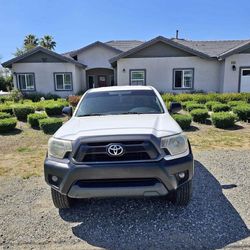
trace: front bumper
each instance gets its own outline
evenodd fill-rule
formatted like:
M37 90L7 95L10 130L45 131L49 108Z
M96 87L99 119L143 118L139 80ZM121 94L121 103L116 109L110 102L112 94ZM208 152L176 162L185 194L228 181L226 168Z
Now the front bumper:
M150 162L109 163L99 164L89 164L75 165L68 160L56 161L46 158L44 165L45 180L51 187L57 190L61 193L73 198L83 198L121 196L163 196L176 189L181 185L191 180L194 173L193 160L193 156L190 150L190 154L181 158L170 160L161 159L160 161ZM115 186L118 179L123 181L132 180L146 180L151 179L158 180L150 185L124 185ZM100 185L99 181L104 181L107 180L114 180L114 186L101 186ZM78 185L78 181L92 181L92 185L83 187ZM181 172L186 173L185 178L181 180L177 175ZM59 180L54 182L52 176L56 176ZM98 185L94 186L95 181Z

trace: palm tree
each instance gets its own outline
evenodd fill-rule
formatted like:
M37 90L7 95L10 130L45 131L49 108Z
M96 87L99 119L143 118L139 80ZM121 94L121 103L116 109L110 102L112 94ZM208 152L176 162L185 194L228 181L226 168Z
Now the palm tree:
M41 38L40 43L41 46L45 48L50 50L54 50L56 46L56 42L55 42L53 37L49 35L45 35L43 36L45 37Z
M38 39L35 35L31 34L30 34L26 36L25 35L24 42L24 46L31 47L36 47L38 44Z

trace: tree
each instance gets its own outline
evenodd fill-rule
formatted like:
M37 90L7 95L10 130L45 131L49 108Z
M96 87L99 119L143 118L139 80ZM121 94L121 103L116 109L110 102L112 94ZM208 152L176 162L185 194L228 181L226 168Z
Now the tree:
M56 46L56 42L55 42L53 37L49 35L44 35L44 37L40 39L40 45L45 48L50 50L54 50Z
M38 44L39 39L34 35L32 34L28 34L30 35L25 36L24 41L24 46L28 48L29 49L36 47Z
M15 53L12 54L15 56L19 56L36 47L39 45L45 48L50 50L54 50L56 46L56 42L55 42L53 37L49 35L44 35L44 37L39 40L35 35L31 34L27 35L26 35L23 42L23 46L21 48L17 48Z

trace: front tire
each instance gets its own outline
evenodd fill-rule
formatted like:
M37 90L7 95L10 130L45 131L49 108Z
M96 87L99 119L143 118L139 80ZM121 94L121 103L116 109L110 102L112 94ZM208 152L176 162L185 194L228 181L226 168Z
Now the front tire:
M179 187L176 191L175 190L172 196L172 201L174 205L181 206L186 206L189 202L191 198L192 194L192 181L188 181L188 182Z
M71 208L72 206L72 199L69 197L60 193L52 188L51 189L51 194L53 202L55 207L60 209L67 208Z

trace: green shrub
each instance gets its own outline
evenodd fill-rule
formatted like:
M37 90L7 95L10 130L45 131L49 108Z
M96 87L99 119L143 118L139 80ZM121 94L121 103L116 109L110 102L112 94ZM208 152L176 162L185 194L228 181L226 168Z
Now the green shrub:
M32 104L34 105L32 105L35 109L37 111L44 111L44 105L42 101L40 102L36 102Z
M32 100L34 102L38 102L40 101L42 97L47 100L56 100L61 97L57 96L59 95L53 94L48 93L50 94L48 94L36 92L37 93L26 93L24 94L24 98Z
M205 104L208 100L208 95L204 94L193 94L193 99L192 100L196 102L201 104Z
M4 112L0 112L0 119L10 118L12 116L8 113Z
M35 112L35 108L29 105L28 105L16 104L18 105L14 105L13 108L14 115L16 116L18 120L26 121L27 120L27 116L30 114Z
M186 110L190 112L195 109L206 109L206 108L204 104L193 103L188 104L186 106Z
M62 113L62 110L64 106L63 104L56 103L54 104L48 104L45 106L45 110L48 116L59 115L63 114Z
M230 101L226 104L228 105L232 108L239 105L243 105L248 104L244 101Z
M238 117L234 114L229 112L217 112L219 113L214 113L211 115L212 123L213 123L215 127L220 128L226 128L233 127L237 118Z
M62 119L58 118L47 118L39 120L39 125L40 129L42 129L44 133L48 134L52 134L56 132L62 125Z
M2 95L4 96L0 96L0 104L3 104L7 101L11 101L12 100L10 96L11 95Z
M165 93L161 95L164 102L166 103L167 102L171 102L176 101L175 98L175 96L171 93Z
M190 126L192 121L192 117L190 115L180 114L173 114L172 116L175 120L180 126L183 130L188 129Z
M222 104L220 102L216 101L208 101L208 103L207 101L205 105L206 107L209 111L213 111L212 110L213 105L220 104Z
M230 101L246 101L246 97L248 96L243 93L222 93L224 94L219 94L217 95L215 100L223 103L228 103Z
M15 101L13 102L18 102L23 99L23 96L20 90L16 89L14 89L10 92L10 96L11 100Z
M205 109L193 109L190 113L193 119L193 121L200 123L205 123L207 118L209 117L208 111Z
M0 106L0 112L3 112L8 113L12 115L13 113L12 107L5 104L1 105Z
M197 102L191 101L185 101L187 102L183 102L181 103L184 110L188 109L187 108L187 105L192 104L199 104Z
M11 131L15 128L17 123L17 119L15 118L4 118L6 119L1 119L0 122L0 132L7 132Z
M47 114L45 113L32 113L34 114L29 114L28 117L28 123L32 126L30 127L35 128L39 127L39 120L42 119L47 118Z
M233 107L233 112L237 115L240 120L247 121L249 118L250 120L250 104L246 104L244 105L240 105Z
M212 111L215 112L225 112L230 110L230 107L226 104L224 104L220 103L222 104L214 104L212 107Z
M193 101L193 94L190 94L184 93L182 94L178 94L175 96L175 100L176 102L180 102Z

